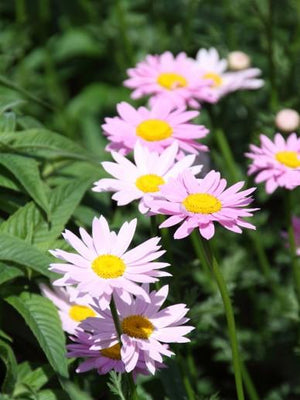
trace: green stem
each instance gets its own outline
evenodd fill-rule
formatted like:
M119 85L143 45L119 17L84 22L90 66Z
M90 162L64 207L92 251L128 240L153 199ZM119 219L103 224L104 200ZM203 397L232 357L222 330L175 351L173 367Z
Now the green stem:
M246 366L242 360L241 359L241 364L243 380L248 396L250 400L260 400L258 394L247 369Z
M120 348L122 345L121 338L122 332L121 325L116 306L113 296L111 298L110 304L110 308L114 323L117 333L120 345ZM133 373L126 373L128 388L128 392L127 400L138 400L136 390L136 386L133 379L132 374Z
M236 387L237 395L238 400L244 400L244 396L242 378L241 364L238 346L237 335L236 331L234 315L229 295L226 284L216 259L211 251L209 244L201 238L201 240L203 247L206 251L206 259L210 262L210 266L217 284L220 293L222 298L226 316L228 328L232 354L233 367L235 378Z
M286 190L286 209L287 227L289 243L293 273L296 294L298 302L299 310L300 308L300 269L298 257L296 251L296 246L295 235L293 226L292 221L292 214L293 206L292 191Z

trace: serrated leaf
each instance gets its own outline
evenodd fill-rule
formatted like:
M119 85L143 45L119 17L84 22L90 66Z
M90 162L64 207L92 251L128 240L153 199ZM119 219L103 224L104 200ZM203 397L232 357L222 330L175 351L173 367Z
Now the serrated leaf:
M62 377L68 377L67 359L65 355L66 351L65 344L65 337L61 325L57 310L51 301L46 298L36 294L24 292L17 296L10 296L4 299L20 313L38 341L48 360L53 369Z
M6 367L6 373L2 386L2 392L10 394L13 392L15 385L17 377L17 362L14 353L12 349L7 343L0 339L0 357L4 363Z
M4 233L0 233L0 260L5 261L11 261L18 264L28 267L41 274L48 277L53 278L55 275L48 270L48 267L51 262L51 257L41 251L35 247L30 245L24 241L16 237L10 236Z
M49 213L49 208L45 188L45 184L41 179L38 164L34 159L14 154L2 153L0 158L0 162L5 168L9 170L22 185L27 192L40 207L45 211L48 216Z
M81 160L90 161L93 159L93 155L71 140L63 136L46 129L31 129L29 130L21 131L19 132L5 133L0 136L0 144L5 150L8 146L13 149L37 156L56 157L62 157Z
M22 271L19 269L15 267L6 265L2 263L0 263L0 285L6 282L16 278L24 275Z
M2 132L11 132L15 130L16 122L16 116L14 112L5 112L4 114L0 115L0 135L1 133Z
M90 188L94 176L81 179L72 180L65 184L58 186L49 193L48 199L51 216L50 224L47 223L39 208L32 202L28 203L23 207L19 209L6 221L0 225L0 232L7 233L12 236L16 236L24 240L30 238L31 243L42 249L48 249L55 240L61 233L73 213L80 202L86 190Z
M18 377L16 387L14 392L14 396L19 396L25 393L30 389L30 391L36 392L40 390L52 377L55 374L54 371L50 365L44 365L40 367L36 368L32 370L29 364L22 363L22 367L18 369Z

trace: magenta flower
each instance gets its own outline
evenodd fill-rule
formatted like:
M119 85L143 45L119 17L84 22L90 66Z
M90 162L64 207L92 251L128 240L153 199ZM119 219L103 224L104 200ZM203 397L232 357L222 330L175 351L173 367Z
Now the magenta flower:
M76 285L78 294L72 301L87 294L98 299L99 306L103 309L108 307L113 293L127 302L131 301L130 293L141 297L146 301L150 302L149 294L137 283L152 283L157 281L159 277L170 276L170 274L159 270L167 267L168 263L152 262L165 253L157 244L161 238L155 237L150 239L131 250L127 251L135 232L137 219L124 223L117 234L110 230L105 217L93 218L92 237L82 228L80 228L81 240L71 232L66 230L63 235L66 241L76 250L78 254L71 253L58 249L49 251L56 257L66 262L51 264L51 270L64 275L61 279L55 281L54 285L61 286Z
M67 357L71 358L74 357L86 358L83 362L79 364L78 368L76 370L77 373L80 373L88 371L92 369L96 369L99 374L105 374L112 370L121 373L125 372L125 365L121 359L120 348L120 344L118 343L108 348L100 350L92 350L90 349L94 343L91 335L81 331L77 331L76 336L70 337L74 343L67 345L68 352Z
M209 49L200 49L196 56L196 64L198 68L198 76L205 80L209 80L211 94L215 96L217 100L231 92L244 89L257 89L263 86L264 80L256 78L261 74L261 70L257 68L249 68L239 71L227 71L227 60L221 59L216 49L214 47Z
M185 316L188 311L185 304L178 304L159 310L168 295L168 286L166 285L159 290L150 292L149 295L151 302L147 303L141 298L133 299L130 305L126 303L120 298L116 298L116 306L120 321L122 333L121 338L122 345L121 350L121 358L125 364L125 368L127 372L134 370L141 356L144 360L147 368L153 375L156 368L156 363L163 363L162 355L169 357L174 354L169 349L167 343L182 343L191 341L184 336L192 331L194 327L183 325L189 320ZM94 310L99 311L100 318L90 318L84 321L80 326L84 330L91 333L94 343L91 349L100 350L115 345L118 341L114 323L110 310L101 311L97 306ZM148 291L148 285L143 285L144 289Z
M76 289L70 286L65 288L55 288L51 289L47 286L43 284L40 284L40 288L42 293L45 297L49 298L58 309L58 311L62 324L63 330L71 334L74 334L80 322L84 320L89 317L96 317L96 312L89 306L94 303L92 299L88 294L80 298L75 302L70 300L71 297L76 297L78 293Z
M195 155L189 155L184 157L178 162L175 161L178 149L178 145L174 143L160 154L150 151L137 142L134 149L134 158L135 164L119 154L112 151L112 156L117 163L109 162L103 162L102 165L105 170L112 175L115 179L105 178L95 182L95 186L93 190L98 192L109 191L115 192L112 198L117 201L118 206L122 206L140 198L139 207L139 212L144 213L148 212L148 207L146 207L144 199L150 196L155 197L159 196L159 190L160 186L166 183L171 177L175 177L181 172L187 169L191 170L194 175L201 171L202 166L192 166L195 159Z
M208 88L209 82L199 76L198 70L195 64L194 60L188 58L186 54L182 52L175 57L168 51L160 55L148 55L144 61L138 63L136 67L128 70L129 79L124 82L125 86L134 90L131 96L134 100L146 96L151 96L150 103L157 99L170 102L173 106L180 107L187 105L193 108L199 108L199 102L215 102L214 94Z
M160 193L163 199L149 199L147 205L152 213L170 215L160 226L160 228L167 227L182 223L175 233L174 238L179 239L186 237L197 227L200 233L204 238L208 239L212 238L215 232L214 222L217 222L227 229L237 233L242 233L242 228L255 229L253 225L243 220L244 217L252 216L252 212L258 209L244 209L253 201L252 197L248 197L256 188L252 188L239 192L245 182L239 182L225 190L228 181L220 177L220 173L215 171L211 171L202 179L196 179L189 171L185 171L175 179L170 179L168 183L161 187Z
M200 151L208 151L207 146L199 143L195 140L204 138L210 132L202 125L196 125L188 122L200 113L196 111L185 111L184 107L175 109L168 101L156 101L150 110L144 107L139 107L137 110L127 103L123 102L118 104L117 109L120 116L112 118L105 118L105 124L101 126L111 143L105 148L109 151L115 151L126 154L133 150L136 143L140 141L142 145L153 151L160 153L174 142L177 142L182 157L183 152L196 154Z
M261 147L250 145L251 152L245 154L246 156L252 159L248 172L249 175L256 174L255 183L266 182L266 192L270 194L274 192L279 187L291 190L300 185L300 138L297 138L295 133L290 134L286 141L281 134L277 133L274 138L274 142L264 135L260 135Z

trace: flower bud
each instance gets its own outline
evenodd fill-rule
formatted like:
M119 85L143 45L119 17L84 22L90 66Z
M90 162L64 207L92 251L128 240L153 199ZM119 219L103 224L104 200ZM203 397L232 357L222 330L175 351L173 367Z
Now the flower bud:
M291 132L296 130L299 126L300 121L300 117L298 112L292 109L283 109L277 113L275 119L275 123L278 129L285 132Z
M250 65L251 61L249 56L245 53L241 51L234 51L229 53L227 59L229 68L236 71L243 70L250 67Z

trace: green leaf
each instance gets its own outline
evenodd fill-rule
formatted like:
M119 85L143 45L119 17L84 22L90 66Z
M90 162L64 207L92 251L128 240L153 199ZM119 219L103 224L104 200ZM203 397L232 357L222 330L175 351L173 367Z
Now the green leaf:
M16 236L24 240L29 238L31 243L42 249L48 249L58 236L60 235L66 224L77 207L87 189L89 189L94 178L91 173L91 176L75 180L72 180L65 184L59 186L49 192L48 200L50 208L51 218L51 224L47 223L39 208L32 202L28 203L17 211L6 221L0 225L0 232L7 233L12 236Z
M5 111L13 109L18 106L26 103L26 101L22 99L14 99L10 97L12 96L5 98L2 94L0 102L0 114L3 114Z
M11 394L13 392L15 385L17 377L17 362L14 353L12 349L7 343L0 339L0 357L4 363L6 367L6 373L2 386L2 391L5 393Z
M63 378L61 378L60 381L61 384L66 393L68 393L69 396L71 400L93 400L91 396L80 389L79 389L77 385L76 385L72 382Z
M0 113L0 135L1 133L2 132L11 132L15 130L16 122L16 116L14 112L7 112L1 115Z
M13 174L16 178L22 185L28 193L39 206L45 211L48 216L49 213L49 208L45 188L45 184L41 179L39 171L38 164L34 159L14 154L2 153L0 159L0 163Z
M6 282L16 278L24 275L22 271L19 269L15 267L6 265L2 263L0 263L0 285Z
M62 391L55 390L53 391L49 389L47 389L38 393L38 400L70 400L70 397Z
M18 374L16 387L14 391L14 396L19 396L23 394L28 392L29 389L32 392L36 392L40 390L53 376L55 374L53 368L49 365L44 365L38 368L32 369L29 363L25 362L18 366Z
M61 327L61 322L59 318L57 310L51 301L46 298L36 294L24 292L17 296L10 296L4 299L20 313L38 341L48 360L53 369L62 377L67 377L68 373L65 343L65 337Z
M29 130L7 133L0 135L0 149L1 145L5 150L8 146L15 150L25 152L32 155L37 156L37 155L45 157L62 157L87 161L91 161L93 157L89 152L69 139L61 135L45 129L31 129Z
M10 236L4 233L0 233L0 260L5 261L11 261L18 264L28 267L39 273L43 275L52 278L56 275L52 273L47 269L52 260L51 257L41 251L35 247L30 245L24 241L16 237Z

